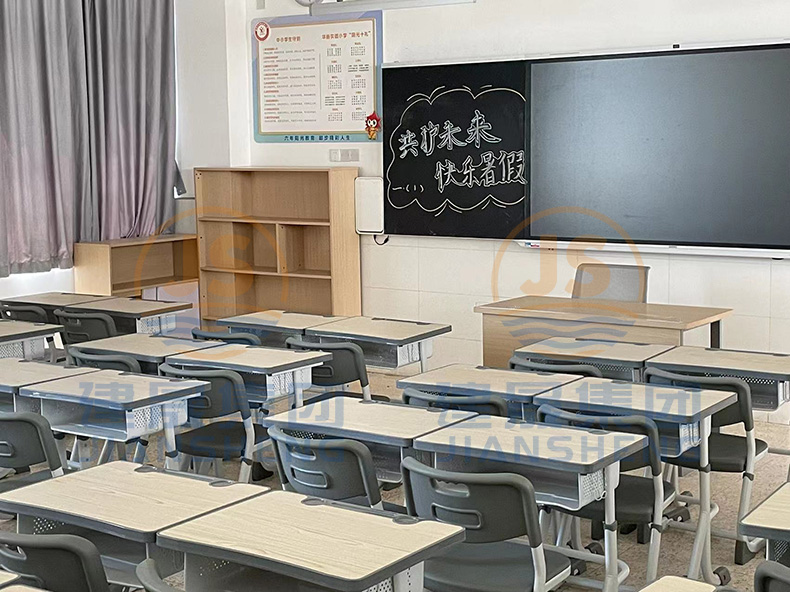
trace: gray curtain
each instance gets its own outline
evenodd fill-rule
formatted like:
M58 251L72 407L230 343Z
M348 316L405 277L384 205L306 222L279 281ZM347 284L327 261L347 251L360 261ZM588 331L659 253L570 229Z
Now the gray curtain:
M172 0L0 0L0 275L72 266L72 242L148 235L161 231L174 214L173 185L175 174L175 88L174 9Z

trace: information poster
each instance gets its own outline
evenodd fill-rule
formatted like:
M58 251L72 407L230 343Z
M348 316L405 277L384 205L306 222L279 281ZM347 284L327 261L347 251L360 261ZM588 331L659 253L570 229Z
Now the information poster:
M360 142L381 141L381 11L376 11L338 18L298 17L283 17L252 22L255 138L260 143L334 142Z

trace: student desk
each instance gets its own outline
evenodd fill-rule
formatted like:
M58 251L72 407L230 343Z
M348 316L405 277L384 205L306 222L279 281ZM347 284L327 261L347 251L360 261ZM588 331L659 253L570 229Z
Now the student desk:
M524 296L474 307L475 312L483 313L484 363L488 366L505 368L515 349L552 337L573 337L642 343L682 345L684 332L695 328L710 325L712 347L720 347L721 330L720 321L732 313L732 309L687 306L539 296Z
M74 376L97 372L95 368L81 367L65 367L47 363L35 362L13 358L1 358L0 364L0 410L13 411L14 396L18 394L21 388L43 382Z
M432 354L432 338L451 332L452 326L424 322L388 319L371 317L351 317L305 329L305 334L324 342L350 341L358 344L363 349L367 362L374 366L389 368L401 367L419 361L423 372L427 370L427 360Z
M109 581L126 586L141 587L134 573L135 566L148 557L155 558L159 569L167 576L181 570L181 556L156 546L156 533L183 522L265 493L267 488L183 474L167 472L148 466L124 462L113 462L35 484L0 495L0 509L5 512L18 514L18 532L33 534L77 534L94 542L101 552Z
M192 592L205 592L219 590L298 590L320 586L320 590L334 590L342 592L362 592L383 583L396 592L422 590L422 563L433 555L464 539L464 530L459 527L356 506L312 498L285 491L274 491L160 532L156 538L160 547L185 553L185 587Z
M711 431L711 415L738 401L735 393L712 390L688 389L650 384L642 384L594 378L586 378L535 397L535 405L548 404L567 410L617 415L637 414L652 418L662 428L661 443L663 456L675 457L699 444L700 454L700 467L707 467L709 455L708 442ZM710 489L710 473L699 469L700 491L700 517L697 524L694 547L688 574L689 579L697 579L701 567L705 581L718 586L719 582L710 565L711 494Z
M169 337L165 335L152 335L141 333L132 333L109 338L85 342L69 348L92 354L118 354L130 356L140 362L142 371L147 374L158 375L158 368L160 364L164 363L167 357L179 354L205 350L223 345L220 341L202 341Z
M785 565L790 565L790 513L790 483L785 483L744 517L738 527L738 533L747 536L766 539L767 559L773 561L777 561Z
M790 355L785 354L713 349L698 347L682 346L650 359L647 366L674 372L712 376L734 376L742 379L750 384L754 406L760 409L775 410L790 399Z
M15 574L0 571L0 588L6 589L6 587L18 580L20 577ZM28 588L28 590L33 590L32 588Z
M186 302L168 302L130 298L104 298L96 301L68 306L66 310L70 312L93 312L109 314L114 320L118 331L122 333L143 333L156 334L171 331L175 328L175 313L191 309L193 304Z
M557 337L553 337L515 350L515 356L522 359L543 363L563 363L591 365L600 369L605 378L629 380L636 382L642 381L646 361L674 348L670 345L630 343L618 341L592 340Z
M238 372L244 376L250 402L272 405L279 399L293 395L296 407L303 405L303 391L312 385L312 368L331 360L331 354L320 352L312 352L252 346L241 344L225 344L205 350L186 353L167 357L167 363L177 367L206 369L211 368L232 370Z
M640 592L714 592L716 587L706 583L692 580L685 578L673 576L665 576L642 588Z
M2 299L0 303L36 306L43 308L47 314L49 323L58 323L57 319L54 315L55 310L81 304L90 303L110 299L110 296L100 296L74 293L52 292L42 293Z
M187 423L187 400L211 388L208 382L141 375L111 370L99 370L94 372L22 387L15 396L15 410L39 413L47 419L55 432L97 439L121 444L162 431L165 437L166 461L169 468L177 468L177 454L175 444L175 426ZM77 458L72 458L80 468L84 462L80 449L80 440L76 439ZM110 448L106 445L98 460L102 464L109 459ZM136 459L141 462L145 453L144 445L138 443ZM61 449L61 457L65 462L65 451Z
M346 319L347 317L327 315L318 315L290 312L279 310L270 310L220 319L217 324L223 326L228 326L231 332L243 332L255 334L262 339L262 345L273 347L285 347L285 340L289 337L304 338L306 329L317 327L334 321Z
M414 441L414 450L429 454L428 463L441 467L446 464L452 470L459 470L466 463L477 460L488 465L487 470L499 470L505 472L518 472L531 480L539 503L575 510L597 499L605 498L606 524L616 524L614 500L620 474L619 461L647 446L647 437L640 435L523 422L519 420L488 416L478 416L418 438ZM616 591L621 577L618 569L616 532L607 529L605 533L606 565L606 578L604 589L608 592Z
M524 419L534 419L534 408L532 401L534 396L580 379L581 376L555 373L529 372L495 369L471 365L453 364L397 381L397 387L403 389L412 388L425 393L454 396L496 395L519 406L520 416Z
M12 585L9 587L0 586L5 592L47 592L42 590L33 588L23 585Z
M44 355L46 348L46 339L54 336L64 330L62 325L0 319L0 358L21 358L30 359Z

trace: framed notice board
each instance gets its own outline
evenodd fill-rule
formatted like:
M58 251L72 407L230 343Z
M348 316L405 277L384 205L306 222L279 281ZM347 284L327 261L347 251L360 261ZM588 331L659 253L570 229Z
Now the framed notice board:
M527 237L527 229L520 229L528 213L530 167L529 144L529 65L523 61L476 64L385 68L383 78L384 106L385 233L394 234L503 238L517 230L516 238Z

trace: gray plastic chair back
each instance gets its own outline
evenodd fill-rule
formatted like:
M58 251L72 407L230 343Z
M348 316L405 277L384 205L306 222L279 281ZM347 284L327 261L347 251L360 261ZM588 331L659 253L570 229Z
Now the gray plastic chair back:
M180 590L165 583L160 576L154 559L146 559L137 566L135 571L136 575L146 592L181 592Z
M261 341L258 336L250 333L233 333L221 331L208 331L192 328L192 337L197 340L210 341L221 341L230 344L239 344L261 346Z
M647 292L649 267L632 265L585 264L581 264L577 267L572 294L572 298L585 299L601 299L631 302L647 302Z
M309 439L297 437L298 432L273 426L268 428L268 434L275 444L274 449L279 475L284 488L288 487L301 494L333 500L343 500L365 497L370 507L376 506L381 500L375 467L370 450L362 443L344 439Z
M505 473L463 473L446 471L429 467L408 456L402 462L406 502L409 515L464 527L467 543L485 543L505 541L526 535L532 548L542 545L538 510L533 487L528 479L520 475Z
M102 369L107 369L123 371L133 373L141 373L141 367L139 362L134 358L128 355L112 354L93 354L84 352L76 347L68 347L68 354L72 359L75 366L82 367L90 367Z
M757 567L754 578L754 592L790 592L790 567L778 563L774 561L765 561Z
M287 348L307 351L332 353L332 360L312 369L312 381L314 385L324 387L331 387L359 381L363 388L369 386L369 381L363 351L359 345L352 343L320 343L306 342L290 336L286 341Z
M39 306L5 303L0 306L0 312L4 318L14 320L38 323L48 323L49 319L45 309Z
M648 447L620 461L621 471L629 471L649 466L654 477L662 475L662 468L659 430L657 424L649 418L637 415L627 416L593 416L574 413L559 409L545 403L537 409L537 419L541 422L611 431L619 431L644 435L648 440Z
M50 471L55 472L62 468L61 462L57 447L49 422L40 414L25 412L23 413L0 413L0 467L7 469L20 469L43 463L46 463Z
M58 308L54 313L60 324L64 326L63 337L65 344L70 345L117 336L118 332L114 320L108 314L100 313L67 312Z
M602 371L595 366L587 364L549 363L539 362L535 362L515 356L510 359L509 364L510 369L520 371L546 373L552 373L573 374L596 378L603 378Z
M508 404L504 399L495 395L454 396L425 393L408 387L403 393L402 399L405 404L415 406L474 412L483 415L508 417Z
M246 389L242 377L234 371L214 369L200 370L176 368L167 364L163 364L158 367L163 376L201 380L210 383L211 388L197 397L188 400L188 413L190 418L201 419L210 419L224 417L239 412L243 420L252 416L246 394Z
M0 532L0 565L4 570L22 575L22 583L53 592L109 592L109 587L99 552L93 543L81 537L70 535L30 535Z
M733 377L706 377L670 372L655 368L646 368L644 375L644 383L666 384L683 388L693 388L717 390L735 392L737 396L737 402L718 412L712 416L710 424L714 427L720 427L742 423L747 431L753 429L754 425L750 385L743 380Z

